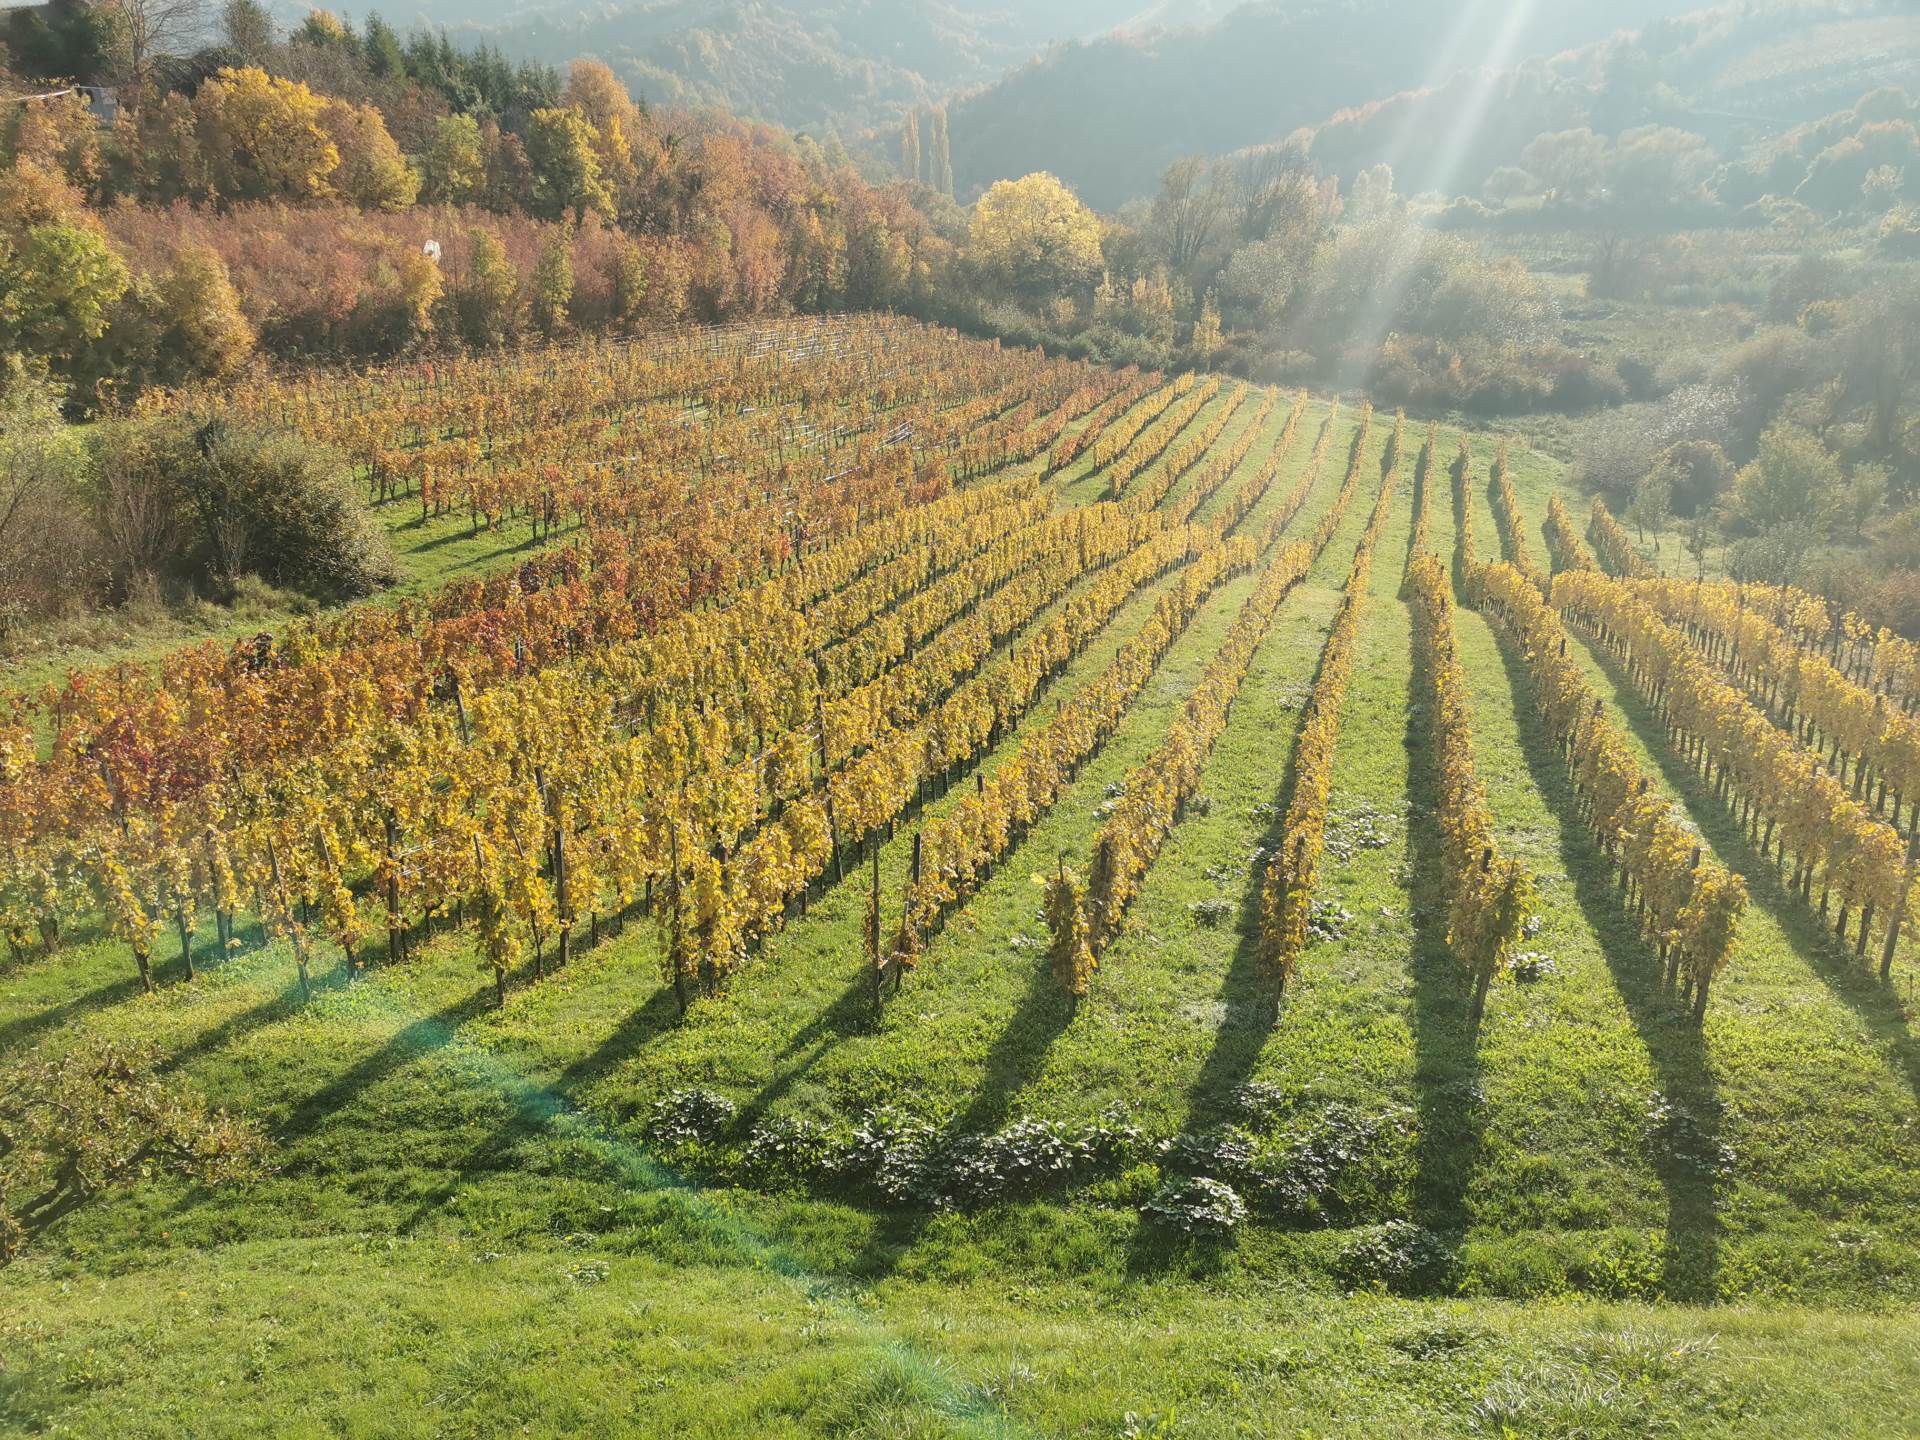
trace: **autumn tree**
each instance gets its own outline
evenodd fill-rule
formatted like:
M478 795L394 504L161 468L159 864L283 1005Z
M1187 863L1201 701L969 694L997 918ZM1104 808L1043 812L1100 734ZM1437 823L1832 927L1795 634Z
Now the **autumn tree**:
M618 325L630 327L638 323L644 314L649 292L648 262L637 244L627 236L619 236L609 269L610 318Z
M533 179L534 200L538 209L548 217L557 219L570 212L577 223L590 211L611 217L615 205L603 177L598 151L601 135L581 113L571 108L549 107L534 111L529 118L526 137L526 152Z
M902 122L900 145L900 169L905 178L916 182L922 178L924 163L918 111L908 110Z
M431 141L420 160L421 180L420 198L432 203L458 204L466 201L483 186L486 174L486 155L481 128L470 115L447 115L436 120Z
M1044 172L995 183L976 206L969 233L970 258L986 277L1007 290L1030 299L1046 298L1086 286L1100 271L1102 261L1100 220L1057 178Z
M1643 126L1618 136L1607 171L1614 204L1637 215L1661 212L1694 203L1702 198L1704 183L1718 161L1710 145L1698 135L1670 126Z
M201 88L195 100L201 143L220 194L226 199L314 199L326 194L328 179L340 163L339 151L322 123L328 102L302 83L277 78L256 67L224 68Z
M415 337L432 334L435 322L435 312L444 292L445 281L439 264L429 255L415 251L403 256L398 269L399 292L410 330Z
M200 145L197 122L191 100L177 92L170 92L157 103L143 106L136 116L130 157L139 188L145 197L165 205L180 200L202 201L210 195L210 173Z
M151 78L156 60L197 38L204 29L207 9L206 0L108 0L108 5L119 18L127 49L128 77L135 85L145 86Z
M1653 472L1663 477L1670 495L1673 509L1682 516L1694 516L1710 509L1734 478L1734 467L1720 446L1710 441L1690 440L1673 444L1659 456Z
M1865 407L1867 424L1864 440L1868 452L1884 460L1909 462L1901 468L1910 470L1914 412L1920 405L1920 285L1909 279L1878 286L1856 302L1858 318L1842 338L1842 377L1849 394Z
M1660 534L1672 515L1673 490L1671 481L1663 470L1658 467L1639 481L1627 510L1627 519L1635 526L1641 540L1646 541L1648 531L1653 531L1653 546L1657 555L1660 549Z
M99 578L94 547L84 542L89 527L81 505L84 458L79 428L65 422L60 409L62 397L58 388L41 377L16 378L0 395L0 639L8 639L15 626L31 617L53 615L91 599Z
M1780 424L1763 434L1754 460L1740 470L1725 503L1729 519L1736 526L1758 534L1795 530L1811 535L1823 531L1837 504L1842 481L1838 464L1816 436L1793 424Z
M531 209L534 203L535 181L527 150L519 136L504 130L493 120L482 123L481 130L485 167L483 184L475 198L487 208L502 213Z
M1151 221L1169 265L1176 275L1191 276L1228 215L1228 186L1226 172L1200 157L1188 157L1172 163L1162 174L1161 188L1152 206Z
M551 338L566 329L575 283L569 239L562 231L551 236L542 248L533 273L531 289L531 306L534 320L544 335Z
M608 66L597 60L577 59L570 64L561 104L578 112L595 131L594 149L603 179L619 210L626 213L644 172L650 170L659 158L641 115L630 94Z
M56 219L30 225L17 235L0 232L0 355L44 360L60 367L72 362L105 331L114 305L130 286L129 272L96 225L82 220Z
M78 93L31 102L9 105L0 120L0 161L9 164L24 161L63 178L76 187L91 192L101 179L102 165L99 124Z
M179 376L229 377L244 366L254 350L255 335L242 310L224 262L209 248L196 245L185 249L155 289L155 311L160 330L161 352Z
M418 192L418 179L389 132L380 111L369 105L355 105L341 100L327 100L319 122L335 147L340 160L329 178L331 186L340 197L362 209L384 211L402 210L413 203Z
M954 190L954 182L948 112L944 106L937 106L930 113L931 148L928 167L928 183L939 193L951 197Z
M1520 167L1546 187L1551 198L1577 204L1589 200L1605 185L1609 142L1589 128L1582 128L1538 134L1521 152Z
M227 45L249 64L258 64L266 58L275 43L275 27L270 13L260 0L228 0L222 11L221 28Z
M330 11L318 7L309 9L300 27L291 37L297 42L323 49L329 48L352 49L357 48L357 40L350 28Z
M466 270L455 293L455 304L464 338L471 344L496 345L516 334L519 328L520 289L518 276L499 240L487 229L477 228L470 234L471 251Z

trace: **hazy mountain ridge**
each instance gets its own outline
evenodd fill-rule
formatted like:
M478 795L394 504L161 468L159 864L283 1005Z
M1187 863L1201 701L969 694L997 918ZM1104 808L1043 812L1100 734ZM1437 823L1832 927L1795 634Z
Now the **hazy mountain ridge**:
M952 157L960 193L1034 168L1057 172L1093 204L1111 207L1149 193L1168 161L1190 154L1218 154L1278 142L1301 127L1341 127L1357 111L1395 107L1481 65L1545 76L1547 85L1575 88L1608 62L1601 41L1640 30L1657 62L1635 114L1617 117L1622 124L1683 119L1689 111L1750 111L1785 126L1841 106L1866 86L1910 82L1920 67L1920 19L1894 0L1738 6L1681 16L1656 0L1578 0L1513 18L1502 8L1445 8L1403 0L1342 0L1315 6L1251 4L1206 27L1142 36L1118 35L1061 47L952 107ZM1602 77L1600 82L1631 91L1639 77ZM1501 133L1476 139L1479 148L1499 148ZM1431 136L1412 134L1415 151Z
M1059 40L1158 19L1168 6L1127 0L1069 0L1041 7L963 0L640 0L590 11L557 6L480 21L504 50L554 62L584 53L605 60L649 99L679 105L709 105L798 128L855 130L892 121L901 111L989 83ZM1180 6L1182 18L1206 19L1214 6Z

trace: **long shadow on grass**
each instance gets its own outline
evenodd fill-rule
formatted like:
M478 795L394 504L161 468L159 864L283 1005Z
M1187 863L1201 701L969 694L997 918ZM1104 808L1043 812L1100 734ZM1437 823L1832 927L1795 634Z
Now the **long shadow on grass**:
M802 1079L839 1046L855 1034L870 1033L874 1027L874 1003L872 979L865 973L856 976L843 990L839 997L798 1031L777 1056L784 1066L739 1110L735 1123L742 1135L753 1128Z
M0 1055L23 1048L46 1033L69 1022L138 995L142 989L137 976L128 975L65 1001L19 1017L0 1026ZM127 962L130 968L133 962L130 957Z
M1730 808L1716 800L1697 774L1670 746L1663 727L1604 648L1578 637L1608 679L1617 705L1721 860L1745 879L1751 900L1783 930L1797 954L1830 990L1857 1015L1879 1047L1892 1058L1915 1095L1920 1097L1920 1045L1893 990L1853 957L1852 948L1834 938L1812 910L1781 881L1777 864L1758 855Z
M1667 1197L1669 1216L1664 1259L1664 1287L1669 1299L1703 1303L1715 1298L1721 1228L1714 1163L1719 1151L1723 1109L1708 1063L1701 1030L1665 987L1660 960L1638 933L1613 877L1614 869L1581 817L1578 801L1556 746L1540 726L1530 679L1507 638L1494 629L1513 702L1521 748L1535 787L1556 819L1577 902L1600 947L1614 983L1658 1077L1664 1100L1681 1108L1659 1120L1660 1140L1649 1139L1654 1167Z
M1033 963L1028 989L989 1051L981 1082L965 1110L947 1129L955 1136L976 1136L995 1130L1007 1120L1013 1097L1038 1075L1048 1052L1071 1019L1066 1002L1045 962ZM850 1274L871 1278L891 1273L936 1217L930 1208L880 1215L864 1247L846 1266Z
M583 1111L594 1109L591 1090L655 1037L679 1023L678 1007L670 986L660 985L642 1006L630 1013L601 1044L559 1073L550 1088L552 1094ZM397 1228L403 1233L409 1232L446 1206L469 1181L505 1168L516 1168L523 1143L545 1134L546 1119L516 1107L460 1159L448 1166L449 1179L421 1197L410 1215Z
M301 1007L302 1001L297 983L289 983L277 993L239 1013L202 1031L189 1043L168 1053L157 1069L161 1074L169 1073L202 1057L223 1049L240 1039L268 1025L296 1014Z
M277 1132L283 1138L309 1135L337 1113L349 1106L366 1090L425 1055L446 1047L462 1027L492 1005L491 989L475 990L469 997L412 1021L297 1105Z
M1054 981L1048 963L1030 961L1029 986L989 1050L980 1083L963 1114L953 1123L954 1132L965 1135L981 1134L1007 1121L1013 1097L1038 1077L1051 1048L1071 1020L1067 999Z
M1187 1117L1180 1130L1194 1132L1228 1117L1234 1092L1249 1079L1279 1018L1279 1002L1270 983L1258 973L1257 948L1266 863L1284 840L1287 816L1298 784L1299 733L1310 711L1304 705L1297 716L1291 752L1274 805L1273 819L1261 836L1238 909L1238 939L1220 994L1225 1009L1212 1046L1188 1094ZM1324 644L1312 682L1316 690L1326 658Z
M1469 988L1450 950L1446 936L1448 904L1442 869L1443 837L1438 818L1440 787L1433 756L1430 706L1423 697L1433 694L1431 669L1416 643L1404 741L1408 754L1408 855L1414 932L1409 963L1414 984L1412 1017L1418 1134L1413 1193L1414 1217L1423 1228L1438 1233L1458 1233L1466 1229L1465 1195L1484 1144L1485 1118L1484 1075L1471 1022Z

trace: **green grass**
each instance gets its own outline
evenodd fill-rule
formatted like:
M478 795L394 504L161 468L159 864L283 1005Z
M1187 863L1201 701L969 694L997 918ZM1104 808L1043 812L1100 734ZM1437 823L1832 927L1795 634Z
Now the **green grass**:
M12 1277L0 1338L7 1356L0 1421L18 1432L147 1436L755 1436L1292 1435L1323 1437L1530 1435L1752 1437L1808 1434L1874 1438L1912 1432L1920 1334L1910 1321L1828 1316L1816 1327L1782 1312L1576 1303L1442 1302L1304 1295L1240 1274L1206 1283L1128 1281L1088 1254L1085 1277L1065 1280L1016 1269L1018 1238L1045 1245L1050 1233L1036 1215L1014 1241L953 1219L935 1227L951 1273L889 1277L869 1286L829 1286L708 1258L652 1215L627 1240L539 1241L498 1255L476 1241L245 1241L222 1248L216 1268L191 1255L114 1278Z
M90 1435L1136 1435L1901 1436L1920 1431L1920 1063L1907 957L1891 991L1860 971L1777 889L1602 657L1579 648L1600 693L1716 854L1748 875L1755 899L1702 1030L1661 993L1654 956L1630 923L1529 705L1524 672L1478 615L1458 616L1481 770L1505 845L1540 874L1542 979L1497 987L1478 1038L1444 937L1424 727L1399 584L1410 530L1411 458L1377 555L1336 764L1330 833L1357 843L1323 864L1323 896L1352 913L1344 935L1312 946L1271 1030L1249 967L1261 848L1270 845L1301 709L1367 511L1364 492L1262 643L1191 814L1170 837L1084 1005L1071 1017L1047 977L1035 874L1087 856L1107 790L1156 745L1254 582L1223 585L1195 619L1110 743L943 933L878 1020L860 978L864 867L766 944L729 990L677 1018L649 923L638 919L496 1013L468 936L436 935L407 967L344 984L323 956L316 999L303 1005L279 947L252 948L143 1000L122 947L89 941L9 970L0 984L0 1047L66 1046L87 1033L146 1039L160 1048L170 1078L253 1115L272 1134L274 1170L247 1186L210 1191L159 1179L82 1208L0 1276L0 1432ZM1161 1178L1153 1156L1032 1200L958 1212L887 1206L818 1178L752 1171L736 1143L754 1122L793 1117L842 1128L877 1104L980 1132L1017 1117L1089 1121L1116 1111L1156 1140L1242 1121L1267 1161L1332 1132L1353 1151L1309 1208L1264 1214L1221 1245L1179 1241L1138 1214ZM698 1085L741 1105L739 1133L675 1171L643 1139L653 1101ZM1096 674L1152 607L1153 586L1134 599L986 763L996 763ZM1534 544L1557 464L1516 449L1512 468ZM1410 1220L1438 1238L1445 1262L1410 1273L1379 1259ZM890 915L908 862L907 828L880 852ZM1316 406L1266 505L1286 492L1307 461ZM1455 526L1444 487L1434 497L1432 544L1450 554ZM1303 534L1338 488L1329 473L1294 525ZM1235 1096L1251 1082L1272 1100L1258 1124ZM1484 495L1474 496L1482 552L1499 543Z

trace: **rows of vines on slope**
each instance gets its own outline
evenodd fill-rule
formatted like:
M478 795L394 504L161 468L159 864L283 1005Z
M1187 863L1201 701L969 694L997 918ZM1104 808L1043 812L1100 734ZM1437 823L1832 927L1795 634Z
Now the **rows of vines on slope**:
M944 916L970 896L1001 858L1048 811L1085 762L1104 744L1201 605L1219 584L1250 567L1257 557L1272 547L1319 480L1338 409L1329 412L1299 485L1275 510L1258 541L1230 537L1276 476L1277 465L1270 461L1207 532L1214 537L1175 579L1144 625L1123 646L1104 672L1069 700L1051 722L1029 738L951 810L928 823L916 838L914 865L907 882L900 924L890 950L875 959L896 976L915 965ZM1291 424L1281 444L1291 441Z
M1126 384L1108 394L1088 415L1085 425L1057 437L1048 448L1044 469L1049 477L1067 468L1110 429L1120 417L1140 403L1159 382L1159 376L1152 374L1131 375Z
M1638 552L1625 530L1607 507L1603 498L1596 496L1593 501L1590 518L1589 537L1600 562L1608 574L1635 579L1654 577L1657 572Z
M824 784L809 778L814 746L802 743L809 695L819 722L825 700L901 657L902 642L983 603L984 636L943 637L904 694L931 701L938 666L949 682L1093 565L1135 552L1159 521L1104 506L1039 525L1050 551L1009 538L1039 521L1030 487L1012 486L973 526L925 528L924 543L979 557L954 569L913 555L834 592L851 641L878 628L891 637L877 663L831 666L789 596L763 586L760 601L688 617L661 635L478 693L401 725L368 724L343 744L307 754L266 785L203 788L194 808L168 802L151 817L123 813L120 833L93 849L69 845L64 866L43 864L10 892L36 891L61 870L89 869L146 975L155 916L214 904L225 936L244 890L271 925L292 935L304 977L308 929L334 938L349 955L365 932L348 880L365 872L387 898L390 950L412 914L442 912L471 898L499 976L519 957L515 929L531 937L537 969L545 938L557 935L564 958L571 929L606 900L618 906L663 879L673 979L714 981L835 851L835 806L862 827L973 743L983 714L990 734L1017 705L1012 692L976 685L946 698L923 734L899 729L909 715L856 707L838 715L842 758L831 758L826 725L813 725ZM1172 540L1140 551L1127 586L1167 563ZM895 625L887 612L950 591L916 626ZM852 730L863 713L893 740ZM810 805L789 803L807 786L817 791Z
M1453 504L1456 522L1456 536L1455 569L1470 585L1473 569L1480 564L1474 527L1473 485L1474 479L1473 457L1467 439L1463 435L1458 438L1458 449L1451 467Z
M1465 676L1455 649L1453 590L1443 568L1431 554L1421 553L1411 560L1407 589L1412 613L1417 682L1421 688L1437 786L1436 818L1441 832L1440 869L1444 895L1448 897L1448 943L1472 982L1471 1022L1478 1027L1492 980L1505 966L1536 903L1534 877L1517 861L1499 854L1492 819L1474 761L1471 706Z
M1198 375L1187 373L1177 377L1146 398L1142 403L1113 415L1099 434L1084 446L1088 473L1099 473L1131 450L1144 435L1156 435L1161 419L1182 407L1200 384Z
M1648 939L1658 946L1670 986L1683 977L1697 1017L1704 1014L1712 981L1725 969L1747 895L1743 880L1703 853L1697 838L1635 760L1625 735L1611 719L1577 661L1569 657L1563 625L1533 579L1502 563L1481 571L1475 604L1521 656L1528 670L1534 705L1567 765L1584 818L1610 860L1622 868L1625 899Z
M1360 618L1367 602L1374 550L1389 513L1400 467L1404 417L1397 416L1386 465L1387 475L1352 562L1342 602L1325 643L1296 746L1293 764L1293 788L1281 829L1281 841L1263 874L1256 956L1263 977L1280 995L1296 972L1308 938L1308 923L1320 856L1344 699L1351 674ZM1417 488L1430 476L1435 439L1430 428L1416 471ZM1424 539L1424 490L1416 494L1416 529Z
M1104 440L1094 447L1092 467L1106 477L1108 498L1118 500L1125 494L1127 486L1167 454L1180 436L1212 401L1221 388L1221 380L1213 377L1189 389L1148 427L1125 445L1117 447Z
M1410 540L1410 553L1422 553L1430 548L1430 521L1432 488L1435 484L1439 430L1437 421L1430 423L1415 465L1413 519Z
M1733 806L1764 858L1777 848L1780 861L1795 860L1791 883L1807 901L1818 878L1823 919L1836 892L1841 902L1835 932L1843 934L1856 908L1860 917L1855 948L1864 953L1876 914L1886 921L1883 967L1890 967L1894 945L1911 903L1911 877L1899 835L1849 794L1847 788L1794 738L1777 727L1631 585L1592 572L1570 572L1555 578L1552 603L1593 635L1624 663L1628 676L1655 709L1668 734L1721 800Z
M1559 494L1556 490L1549 496L1546 520L1543 524L1543 532L1554 571L1598 569L1597 561L1578 531Z
M451 868L398 857L395 804L366 804L344 824L307 823L313 797L336 777L322 762L328 756L347 771L392 768L390 758L426 736L458 730L470 744L473 710L484 692L471 673L504 685L527 673L518 642L508 659L496 639L484 666L444 666L445 687L425 674L383 673L379 682L335 674L323 661L301 667L320 705L232 705L232 692L186 711L174 686L118 685L118 699L140 694L151 708L101 703L116 745L57 745L53 761L38 767L11 746L9 784L0 802L0 827L10 836L10 873L1 888L14 941L32 925L50 942L65 915L97 892L145 961L154 913L182 916L206 901L217 910L225 938L241 887L234 877L235 829L282 828L298 815L301 835L252 848L252 879L262 912L320 912L329 930L351 948L358 929L341 900L350 875L373 867L391 898L404 876L425 892ZM1007 530L978 530L995 515L1030 525L1044 506L1027 481L990 492L964 494L892 518L843 543L846 564L830 564L820 552L732 608L732 641L711 632L719 612L695 613L656 636L583 653L596 695L630 685L613 708L623 716L659 717L663 678L732 678L742 692L754 689L738 660L771 637L795 637L795 624L768 624L768 607L789 616L822 595L832 603L819 614L865 625L879 608L970 554L994 550ZM207 754L207 738L225 744L235 731L273 736L268 761L241 767L230 753ZM958 602L971 605L1009 577L1004 563L992 577L979 574ZM948 547L951 559L930 561L886 536L897 527L925 547ZM536 884L514 888L538 938L543 907ZM486 892L490 867L483 847L473 847L469 870ZM803 648L814 656L836 632L802 629ZM161 734L175 738L175 763L156 762ZM846 603L861 588L878 590L864 606ZM896 564L865 570L883 552L900 556ZM524 869L532 850L523 843L510 850ZM753 709L755 740L764 739L764 715ZM494 808L491 797L478 797L467 808ZM366 783L347 783L348 796L368 790ZM278 905L270 891L299 900ZM952 602L928 622L950 617ZM451 697L451 711L429 702ZM1083 542L1076 563L1090 561Z
M1851 770L1850 795L1899 827L1905 799L1920 799L1920 719L1889 703L1887 697L1848 677L1823 655L1806 650L1762 611L1748 607L1744 588L1731 582L1703 583L1663 580L1644 582L1639 592L1663 617L1686 628L1691 638L1741 682L1780 726L1796 734L1803 744L1827 749L1826 763L1844 780Z
M1156 507L1163 502L1180 480L1210 454L1243 406L1255 393L1249 385L1239 383L1204 422L1194 423L1164 450L1150 484L1139 487L1131 498L1138 503ZM1143 460L1147 451L1143 448L1136 460ZM1118 488L1111 493L1118 499ZM1270 399L1272 391L1264 392Z
M154 666L78 673L52 698L44 718L54 731L53 754L33 780L57 790L69 781L63 770L113 768L121 751L142 756L142 766L182 778L270 763L289 734L303 748L329 720L328 701L343 694L366 694L381 713L414 713L445 697L451 678L471 688L649 630L760 572L792 575L803 599L816 599L853 577L818 565L821 545L835 546L855 570L886 557L872 545L838 546L848 534L873 536L884 544L895 532L873 523L932 499L908 446L876 451L870 463L833 474L739 487L712 481L689 495L678 478L668 494L633 485L653 523L648 537L617 536L610 543L569 547L483 582L465 582L396 608L364 607L339 618L296 627L274 645L191 647ZM131 773L111 776L122 795L136 794L141 778ZM4 737L15 750L33 715L19 708L16 730ZM734 508L729 496L755 494L751 513Z
M1744 882L1704 854L1669 804L1658 797L1576 664L1568 657L1564 630L1546 598L1552 588L1545 576L1519 565L1481 562L1469 543L1461 558L1468 600L1485 615L1496 632L1518 648L1531 676L1535 703L1570 766L1586 819L1610 859L1620 866L1627 903L1648 937L1659 946L1668 986L1682 980L1698 1017L1704 1014L1712 981L1725 969L1746 895ZM1576 563L1585 552L1557 495L1551 496L1544 531L1562 573L1599 578L1593 563ZM1501 530L1518 532L1518 510L1497 479L1490 491Z
M1084 996L1101 954L1113 940L1151 865L1198 788L1205 762L1226 726L1230 710L1255 653L1283 599L1305 577L1344 516L1361 481L1371 426L1371 407L1366 408L1353 435L1346 475L1338 497L1310 536L1288 546L1273 558L1161 745L1125 778L1119 800L1095 837L1085 892L1080 898L1081 916L1053 937L1058 973L1075 1002ZM1051 882L1056 889L1078 885L1063 867ZM1054 916L1065 913L1057 892L1048 908Z
M1489 482L1489 496L1505 557L1522 573L1530 576L1537 574L1526 537L1524 521L1517 496L1512 486L1509 470L1508 442L1502 438L1498 444Z
M1740 587L1744 605L1763 613L1804 651L1826 657L1849 680L1889 696L1909 714L1920 713L1920 643L1868 622L1819 595L1797 587L1780 587L1750 582Z

